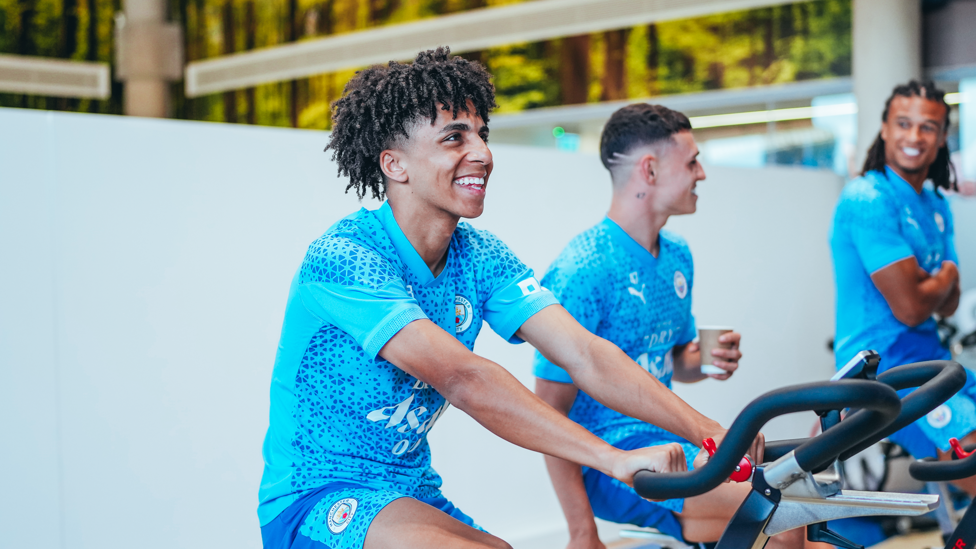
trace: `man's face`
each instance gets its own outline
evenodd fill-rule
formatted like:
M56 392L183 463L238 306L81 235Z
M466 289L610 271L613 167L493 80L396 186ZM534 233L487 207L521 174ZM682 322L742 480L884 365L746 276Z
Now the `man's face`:
M882 124L881 135L885 142L885 161L901 174L927 173L929 167L935 160L939 150L945 143L944 123L946 114L945 107L939 102L916 96L909 97L897 96L890 103L887 121Z
M660 152L655 175L655 185L659 187L655 194L655 207L662 209L669 215L691 214L696 211L697 204L696 183L706 178L705 172L698 160L699 151L691 131L680 131L673 135L673 142L662 144L659 148Z
M438 116L432 125L423 120L408 130L409 138L401 151L401 165L405 168L410 192L433 209L442 211L456 217L475 218L483 213L487 183L493 166L491 153L487 145L488 129L469 100L468 112L460 111L454 120L450 110L438 110Z

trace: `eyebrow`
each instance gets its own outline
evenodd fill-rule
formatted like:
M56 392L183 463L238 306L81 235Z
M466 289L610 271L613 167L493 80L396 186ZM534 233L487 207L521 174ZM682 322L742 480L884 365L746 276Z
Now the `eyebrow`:
M449 124L442 128L439 133L440 134L448 133L454 131L468 131L472 128L466 123L462 122L455 122L450 124ZM487 133L489 130L486 124L479 129L479 133L483 132Z

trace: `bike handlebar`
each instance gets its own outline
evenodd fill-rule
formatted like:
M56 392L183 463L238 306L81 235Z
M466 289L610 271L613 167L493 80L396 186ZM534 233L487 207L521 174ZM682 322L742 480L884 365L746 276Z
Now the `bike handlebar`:
M915 479L926 482L939 482L956 480L976 475L976 453L972 453L963 459L947 461L916 461L909 465L909 473Z
M860 380L844 380L803 384L771 391L757 398L747 405L732 424L718 450L702 468L682 473L656 473L641 470L634 476L634 489L644 498L660 500L689 497L707 492L722 483L731 474L743 455L745 455L762 426L774 417L796 412L854 407L863 408L865 413L855 414L864 419L853 418L807 441L796 448L794 455L798 464L805 470L810 470L812 466L839 453L874 433L877 425L885 425L899 416L901 402L894 390L884 384Z
M901 411L896 419L859 443L842 452L838 458L845 460L924 416L933 409L946 401L963 387L966 381L966 373L962 366L955 362L946 360L913 363L896 367L877 376L877 380L897 390L919 387L915 391L903 398ZM861 412L851 415L852 419Z

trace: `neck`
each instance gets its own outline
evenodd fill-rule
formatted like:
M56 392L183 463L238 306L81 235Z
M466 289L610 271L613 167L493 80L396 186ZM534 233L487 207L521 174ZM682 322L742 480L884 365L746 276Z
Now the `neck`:
M435 277L439 275L446 263L447 252L450 244L451 238L460 218L445 214L445 212L429 212L422 208L412 208L391 200L389 204L398 225L410 243L420 256Z
M669 216L663 213L650 211L645 202L653 199L650 195L646 195L637 200L625 193L635 194L625 189L619 192L615 192L607 216L621 227L626 233L656 258L659 252L659 235L660 231L666 223Z
M925 169L915 172L907 172L896 166L889 164L885 164L912 186L916 193L922 193L924 182L927 177L929 166L926 166Z

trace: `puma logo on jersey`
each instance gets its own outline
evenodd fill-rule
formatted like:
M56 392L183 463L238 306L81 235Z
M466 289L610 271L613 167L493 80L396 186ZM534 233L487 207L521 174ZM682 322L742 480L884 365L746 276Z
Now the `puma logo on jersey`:
M644 290L646 285L641 285L640 291L632 287L628 287L629 294L638 297L646 306L646 301L644 295Z
M634 287L628 287L629 294L639 298L646 306L646 301L644 295L644 291L646 284L642 284L639 291ZM633 272L629 274L629 283L635 286L639 283L638 272Z

